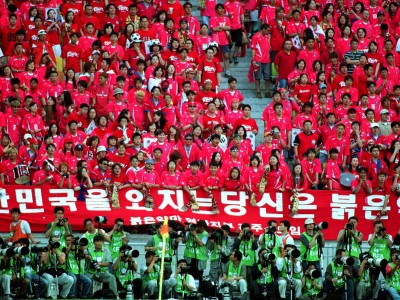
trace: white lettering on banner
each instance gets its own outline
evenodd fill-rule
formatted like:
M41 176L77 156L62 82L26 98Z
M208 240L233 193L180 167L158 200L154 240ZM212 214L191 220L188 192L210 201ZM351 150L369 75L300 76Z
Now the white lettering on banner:
M143 219L143 223L146 224L154 224L155 222L155 218L148 216L149 217L144 217Z
M301 228L300 226L296 227L295 226L291 226L289 229L291 235L294 236L300 236L301 232Z
M127 206L126 209L129 210L142 210L153 211L151 210L153 209L144 207L143 195L140 191L132 189L133 190L130 190L126 191L125 196L128 201L132 203L131 206Z
M41 191L41 189L32 189L34 190L26 189L17 189L16 191L15 189L17 203L19 203L19 207L21 211L21 213L44 213L43 201ZM27 204L29 204L30 203L34 203L35 208L27 208ZM34 194L31 192L34 191Z
M367 205L362 207L365 212L365 219L368 220L375 220L377 213L380 212L383 206L384 202L385 196L381 195L371 195L366 197L365 201ZM381 219L388 219L388 215L384 216L381 216ZM386 209L389 212L391 209L388 205Z
M0 209L0 214L9 214L8 203L8 201L10 198L5 189L1 188L0 189L0 207L3 209Z
M317 210L317 205L311 205L314 201L315 199L313 195L306 193L299 193L298 196L299 201L298 210L300 212L306 211L310 210L315 211ZM293 216L293 218L304 219L310 218L314 218L315 215L312 213L303 213L301 214L297 214ZM291 196L290 199L292 201L293 196ZM290 210L290 205L289 208Z
M48 198L51 203L51 206L68 206L71 212L73 212L77 211L76 202L77 200L74 194L74 190L72 189L51 189L49 190L50 194L55 194L58 196L51 197L51 196Z
M251 224L251 230L256 232L256 233L260 232L264 232L262 231L264 230L262 224Z
M276 197L275 201L272 199L270 193L265 193L259 203L257 203L257 206L260 207L260 217L265 218L283 218L283 200L282 193L275 193ZM264 206L268 206L270 208L267 213L267 208ZM272 210L275 209L274 213Z
M196 195L195 191L192 192L195 194L196 200L199 206L199 210L195 212L192 213L197 214L204 214L209 215L213 214L211 207L212 207L212 202L210 198L201 198ZM202 210L202 208L206 209L207 210Z
M159 206L158 209L164 209L168 206L169 206L174 209L178 210L179 208L183 206L183 191L181 190L176 190L176 197L178 204L175 203L171 196L171 195L175 195L175 191L169 190L158 190L158 194L162 196L162 202Z
M130 220L132 226L141 225L142 225L142 221L141 217L131 217Z
M207 222L207 225L211 227L218 228L219 228L223 225L220 224L222 223L218 221L211 221Z
M110 203L105 190L101 189L90 189L88 190L88 194L86 197L86 209L89 211L111 211Z
M357 207L356 199L356 195L354 194L344 195L340 195L335 193L333 194L332 195L332 202L330 205L332 208L332 219L341 220L348 220L348 218L355 215L355 210Z
M247 211L245 207L246 205L246 201L248 197L245 192L241 192L240 191L239 196L237 192L230 191L230 192L223 191L225 192L221 192L221 203L225 205L224 208L225 213L232 216L241 216L245 215ZM234 199L229 199L227 198L231 196L233 196L230 198L236 198Z

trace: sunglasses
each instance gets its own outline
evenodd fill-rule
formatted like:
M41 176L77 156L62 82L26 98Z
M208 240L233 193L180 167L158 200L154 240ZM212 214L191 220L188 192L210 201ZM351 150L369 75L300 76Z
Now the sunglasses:
M189 108L196 108L196 106L190 105Z
M192 141L194 139L188 138L190 139L186 139L186 141Z

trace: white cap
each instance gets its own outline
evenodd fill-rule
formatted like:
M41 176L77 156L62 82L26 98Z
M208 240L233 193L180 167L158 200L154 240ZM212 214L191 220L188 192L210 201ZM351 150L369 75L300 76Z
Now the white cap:
M379 127L379 124L377 123L371 123L370 128Z
M24 135L23 139L26 140L32 138L32 135L27 133L27 134Z
M97 153L104 151L108 151L107 150L105 146L98 146L97 149Z
M38 33L38 35L46 35L46 31L44 30L39 30Z
M389 110L385 109L382 109L380 112L380 114L389 114L390 113Z
M315 224L314 220L312 218L308 218L307 220L306 218L304 225Z

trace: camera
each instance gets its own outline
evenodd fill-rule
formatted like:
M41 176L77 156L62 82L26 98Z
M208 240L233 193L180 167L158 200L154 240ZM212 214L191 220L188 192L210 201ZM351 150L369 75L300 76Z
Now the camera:
M371 265L373 266L385 268L388 263L389 262L385 259L378 259L368 258L367 262Z
M222 229L218 229L216 230L211 234L209 239L214 240L218 240L223 237L224 233Z
M226 287L230 287L232 285L228 282L223 282L220 287L222 289Z
M276 128L272 130L271 129L272 134L279 134L280 132L280 130Z
M190 270L190 266L182 266L180 267L181 273L189 273Z
M116 224L118 231L123 231L123 225L119 224Z
M324 230L328 228L328 222L323 222L319 223L316 227L315 225L315 230L319 231Z
M292 249L292 250L287 251L287 256L292 258L296 258L300 257L300 251L296 249Z
M35 254L43 252L48 252L49 250L47 246L42 247L36 246L32 246L31 251L31 252Z
M268 261L274 261L276 258L275 254L266 252L264 252L263 255L264 259Z
M94 221L97 223L102 224L106 224L107 222L107 217L105 216L96 216L95 218L94 216Z
M78 246L85 247L87 246L89 242L87 238L82 237L79 241L78 243L80 245Z
M24 255L25 255L29 254L30 250L29 251L29 247L19 246L21 247L14 247L14 249L13 249L15 254Z
M61 244L58 242L50 241L49 244L51 251L52 249L56 249L60 248Z
M197 229L197 225L195 224L188 224L187 228L188 228L189 231L195 231Z
M320 277L321 275L320 271L316 269L312 269L311 271L310 269L309 275L311 278L316 279Z
M349 266L353 266L355 262L355 259L352 257L341 257L340 260L344 265Z
M378 233L381 233L386 232L386 228L382 226L381 225L378 229Z
M139 257L139 251L137 250L128 250L124 252L125 254L125 256L136 258Z
M179 232L173 231L169 234L169 235L171 239L175 239L180 237L184 237L184 232L178 231Z
M347 223L345 227L345 230L353 230L354 228L354 227L353 223Z
M276 227L272 226L268 226L266 229L266 233L269 234L275 234L276 232Z
M64 223L68 222L68 219L66 218L65 218L58 220L58 221L56 225L57 226L63 226L64 224Z
M6 249L1 249L0 252L0 257L9 257L9 258L14 256L15 253L13 248L4 248Z
M244 229L243 231L243 235L244 239L249 239L253 236L253 232L249 229Z
M98 265L97 261L93 261L95 260L91 261L90 262L90 268L93 269L95 269L98 273L101 269L102 268Z

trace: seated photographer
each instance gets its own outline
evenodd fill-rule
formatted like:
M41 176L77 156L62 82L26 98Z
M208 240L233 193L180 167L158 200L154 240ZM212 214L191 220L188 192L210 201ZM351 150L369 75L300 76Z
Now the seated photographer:
M90 218L88 218L84 220L84 225L87 231L82 235L82 238L86 238L89 241L88 248L90 250L94 248L94 237L101 235L105 241L110 242L111 240L109 235L102 229L96 229L94 226L93 220ZM103 217L97 217L98 218L105 218ZM96 217L95 216L95 221L96 219Z
M66 266L67 274L73 278L74 282L72 286L68 298L89 298L91 290L92 285L92 281L89 277L85 275L85 256L84 252L86 249L87 243L87 239L82 239L78 241L75 237L70 234L67 234L66 239L66 246L65 250L66 258ZM78 286L82 286L82 290L78 291Z
M30 253L26 255L22 258L24 269L24 277L30 280L31 284L30 285L32 294L33 292L37 298L44 298L47 293L49 287L49 283L44 277L39 275L37 271L38 271L38 263L39 265L42 250L48 250L47 246L45 247L39 247L35 245L31 249ZM29 238L22 238L18 241L22 247L29 247L30 243ZM33 285L37 285L37 290L33 289Z
M267 297L272 297L276 298L278 294L277 282L276 280L280 273L276 267L275 260L275 254L269 253L267 249L260 249L258 252L259 259L257 263L252 266L251 271L254 295L255 299L267 299Z
M158 298L158 289L159 289L158 285L160 273L160 266L156 262L160 259L154 251L148 251L145 255L146 264L141 267L140 272L142 280L142 292L148 294L149 298ZM172 274L164 274L163 287L163 295L170 295L172 289L176 284L176 279L170 276Z
M355 266L359 265L359 259L361 252L360 246L362 241L363 234L356 229L358 224L358 217L353 216L348 219L348 222L343 229L339 231L337 239L338 244L337 245L337 249L346 249L346 255L355 259Z
M1 269L3 274L0 276L1 284L4 296L3 299L11 299L11 288L17 288L16 298L22 299L27 298L27 292L30 282L30 280L25 276L25 269L23 265L23 256L20 250L16 250L22 245L17 241L12 244L14 252L10 249L11 255L13 256L9 257L6 255L1 258ZM24 247L26 249L29 251L28 249ZM14 255L11 254L14 253Z
M58 240L61 245L61 248L64 248L66 245L66 235L72 233L72 228L70 224L68 223L68 219L64 218L64 208L58 206L54 208L55 221L54 219L54 221L47 224L46 228L45 237L49 239L50 241L53 236L59 237L58 238Z
M114 222L114 226L110 232L108 232L108 236L110 236L110 242L109 247L108 247L111 253L112 260L114 261L115 258L119 257L120 253L120 247L129 243L128 233L124 232L124 220L121 218L116 218Z
M375 268L376 264L380 264L382 262L374 260L369 254L363 256L366 257L362 261L358 270L358 282L356 288L356 295L358 300L367 299L377 299L379 291L379 284L375 276L375 272L380 270Z
M385 259L390 262L391 256L390 250L392 246L393 242L392 236L386 232L386 228L383 225L382 221L379 220L374 222L374 233L369 235L368 239L368 243L371 247L369 253L374 259ZM376 267L380 270L376 272L375 277L377 280L381 271L386 278L386 268L380 267Z
M174 297L180 299L186 299L190 294L192 292L196 291L195 281L192 275L189 274L190 269L187 265L186 259L182 259L177 262L177 267L176 272L174 276L176 280L176 284L174 288Z
M209 252L211 252L210 259L210 268L209 275L211 280L218 283L219 277L223 274L220 274L221 270L221 265L224 269L225 264L229 263L229 257L233 249L233 239L229 236L230 230L230 225L222 225L221 229L217 229L214 233L212 233L208 239L207 246Z
M231 294L233 290L239 290L241 294L241 300L247 300L247 292L246 269L246 265L244 261L242 261L243 255L239 250L233 250L230 256L230 261L227 265L223 271L223 275L220 279L220 290L224 297Z
M276 266L279 272L278 285L279 294L281 299L285 299L286 295L286 291L288 283L293 285L296 299L300 298L302 285L301 279L302 267L300 259L300 252L295 245L286 244L283 253L283 257L278 257L276 260Z
M137 250L132 250L132 246L124 245L119 248L119 256L114 259L112 269L114 270L114 274L117 279L118 291L127 290L127 285L131 283L135 299L139 299L141 294L142 282L141 278L135 278L135 275L138 270L138 266L134 258L134 257L138 257L139 253Z
M163 244L163 239L161 233L163 222L159 222L154 225L157 230L157 234L152 235L152 236L148 241L145 247L145 251L154 251L157 256L161 258L162 254ZM178 239L173 239L170 234L166 240L165 250L164 255L165 255L164 260L164 268L169 270L172 274L172 270L171 266L175 251L177 249L179 241ZM175 225L175 221L169 220L168 223L170 233L172 232Z
M89 248L89 254L86 258L90 258L89 274L86 275L90 276L93 280L100 282L107 283L109 284L109 289L113 292L117 299L119 299L119 296L117 288L117 284L116 279L114 275L110 274L108 268L112 262L111 255L110 251L104 247L104 238L102 235L98 235L93 238L94 244L94 249Z
M41 261L42 265L44 265L44 272L42 276L48 281L49 285L53 283L59 284L57 285L62 287L62 291L58 294L63 298L67 298L69 294L70 290L73 285L74 281L73 277L69 276L66 271L66 254L60 250L60 246L61 246L56 237L54 236L50 242L48 247L50 251L46 252L42 252ZM49 296L50 290L49 288L47 297Z
M354 286L352 270L352 264L354 263L354 259L350 257L348 259L346 256L346 251L343 249L336 250L336 255L333 261L327 266L325 274L325 280L323 283L324 293L329 294L334 294L339 297L345 297L345 291L347 290L347 297L346 300L354 300ZM347 285L347 289L346 288L346 283Z
M392 250L391 258L391 262L386 266L386 273L389 280L389 285L388 292L390 296L393 300L399 300L400 298L400 253L398 250L394 249L395 250Z
M303 276L302 277L302 294L299 298L299 300L309 300L313 299L322 298L323 296L323 288L321 275L320 273L315 267L312 263L310 263L305 271Z

